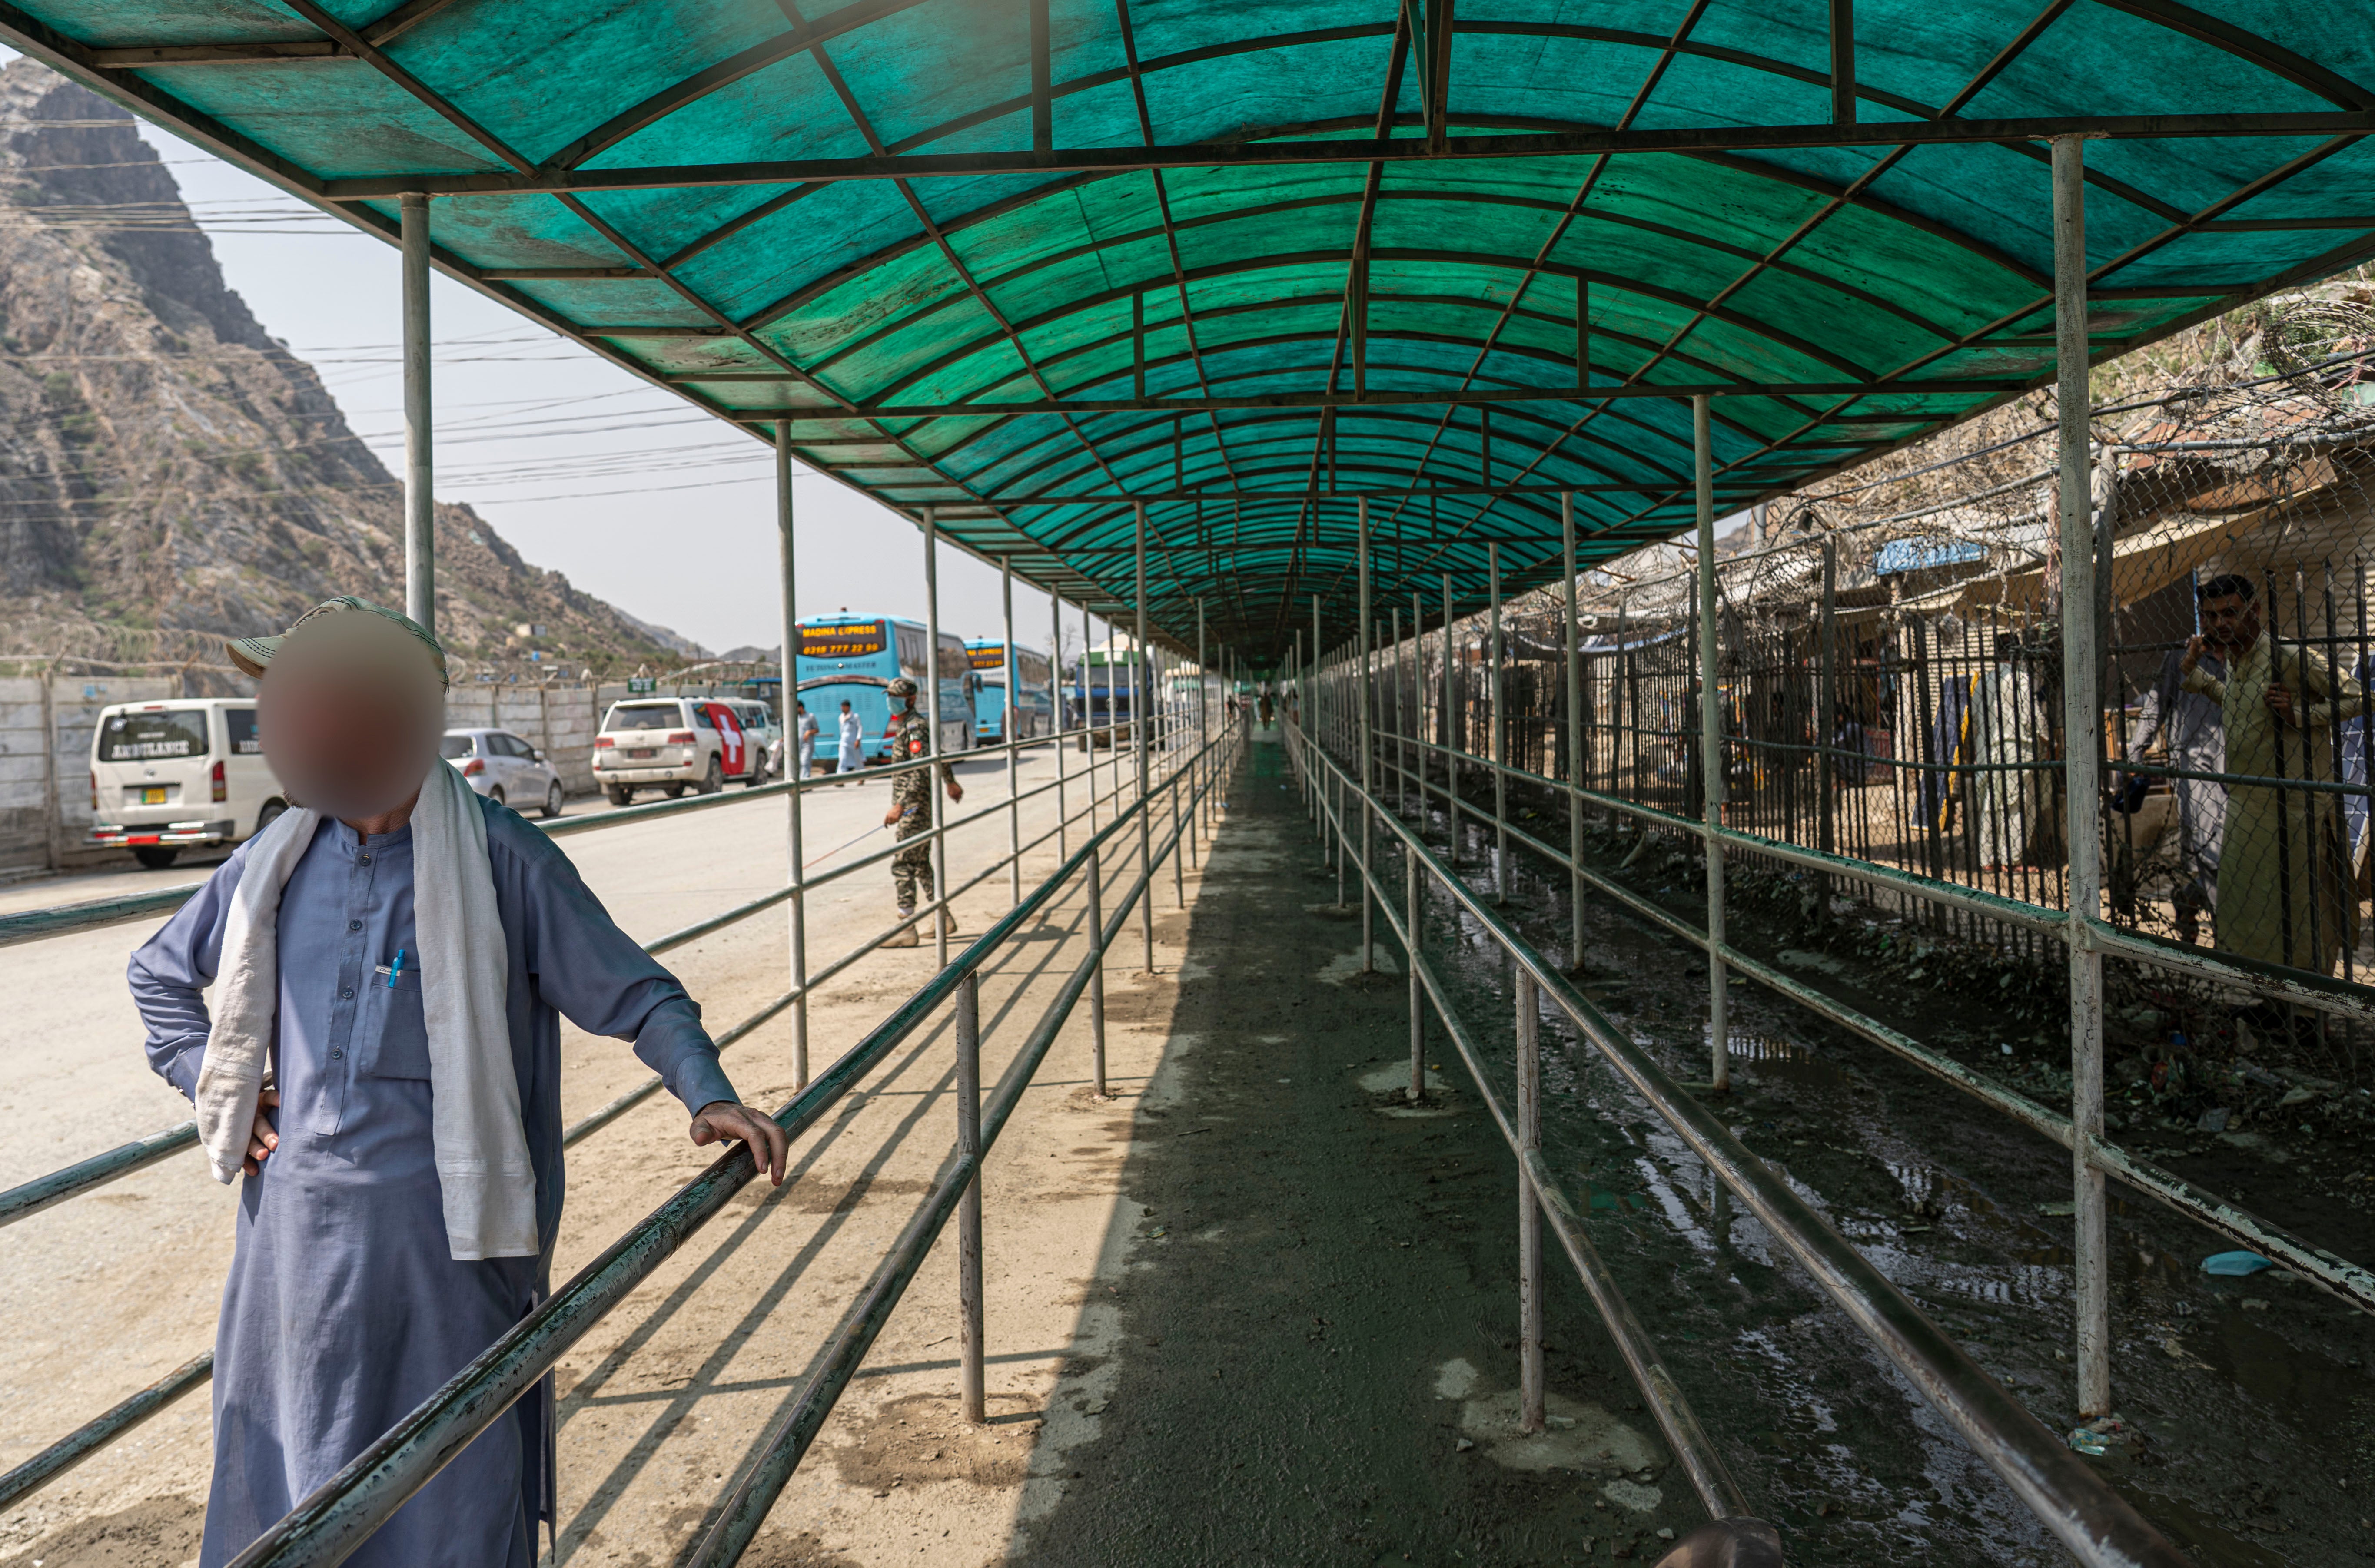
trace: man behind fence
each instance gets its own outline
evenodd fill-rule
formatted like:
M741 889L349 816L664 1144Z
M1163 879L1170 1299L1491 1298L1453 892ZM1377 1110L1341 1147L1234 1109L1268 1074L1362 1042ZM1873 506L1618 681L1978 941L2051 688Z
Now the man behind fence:
M213 1175L240 1185L235 1251L218 1321L214 1385L214 1468L198 1562L226 1563L524 1317L544 1295L563 1203L559 1012L591 1034L626 1039L689 1111L693 1143L744 1139L780 1182L786 1138L771 1117L738 1103L684 987L614 925L559 848L504 806L478 796L439 753L445 677L443 651L424 629L394 612L349 597L310 611L287 636L234 642L230 657L261 682L257 709L265 753L293 805L237 851L129 964L151 1066L191 1100ZM493 1421L345 1561L372 1568L524 1568L536 1558L535 1520L554 1518L552 1387L549 1379Z
M916 768L892 776L892 803L883 820L900 841L916 839L930 831L930 774L939 772L951 802L962 801L963 790L947 763L929 768ZM885 688L894 709L891 750L894 760L913 760L934 753L929 721L913 706L917 689L914 680L901 676ZM899 914L903 923L935 898L930 840L924 840L900 851L892 859L892 868ZM916 925L909 922L883 944L890 947L914 947L920 941ZM945 909L938 915L943 931L954 933L956 922Z
M2215 947L2259 960L2327 973L2342 949L2356 943L2357 901L2335 795L2304 788L2231 783L2216 881ZM2336 676L2312 648L2280 643L2266 631L2250 579L2228 573L2212 579L2198 589L2202 632L2190 640L2181 664L2184 689L2221 703L2227 770L2239 776L2334 782L2331 738L2334 723L2367 711L2358 683ZM2204 666L2213 653L2225 659L2228 672L2223 681Z
M2145 694L2126 744L2130 757L2142 757L2156 737L2166 739L2169 768L2187 773L2214 774L2225 772L2226 745L2221 702L2186 686L2188 650L2173 649L2165 657L2157 678ZM2217 881L2227 806L2226 784L2214 778L2190 777L2171 780L2177 810L2177 866L2171 896L2178 937L2189 945L2198 941L2200 918L2203 913L2217 914ZM2215 682L2227 678L2227 667L2215 651L2195 654L2195 664Z

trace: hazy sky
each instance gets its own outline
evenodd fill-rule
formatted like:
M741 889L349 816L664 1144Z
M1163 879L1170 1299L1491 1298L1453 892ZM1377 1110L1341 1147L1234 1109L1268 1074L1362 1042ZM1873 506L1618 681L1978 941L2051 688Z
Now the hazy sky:
M562 572L578 586L714 649L778 643L780 611L771 465L767 450L730 428L444 277L431 275L439 499L473 505L533 563ZM315 365L354 429L396 473L402 467L399 264L396 248L351 229L143 121L140 134L159 150L211 240L226 277L266 329ZM922 538L916 525L804 468L796 477L799 614L852 609L923 617ZM953 549L942 550L940 579L942 625L963 636L997 636L1001 614L998 572ZM1044 649L1049 638L1046 596L1018 584L1014 607L1018 643ZM1078 610L1066 614L1067 643L1078 644Z

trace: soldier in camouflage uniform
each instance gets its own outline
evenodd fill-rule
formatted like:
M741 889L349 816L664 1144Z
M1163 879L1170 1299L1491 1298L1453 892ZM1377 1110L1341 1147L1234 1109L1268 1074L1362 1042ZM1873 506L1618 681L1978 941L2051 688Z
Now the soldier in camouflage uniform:
M883 820L899 840L920 840L893 856L892 869L899 914L904 920L935 897L930 842L918 839L932 828L929 797L930 773L939 772L951 802L962 801L963 790L947 763L933 768L914 770L892 776L892 803ZM896 761L923 757L932 750L929 720L914 707L917 688L913 680L902 676L889 683L885 692L897 708L890 753ZM907 924L883 944L890 947L914 947L920 941L916 925ZM945 910L939 914L944 929L953 932L956 924Z

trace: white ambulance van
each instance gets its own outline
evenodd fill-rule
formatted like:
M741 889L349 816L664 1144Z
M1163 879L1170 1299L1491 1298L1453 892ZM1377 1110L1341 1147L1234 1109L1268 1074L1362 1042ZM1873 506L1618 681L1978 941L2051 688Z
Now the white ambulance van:
M287 808L288 800L262 754L254 699L189 699L113 705L101 711L95 730L89 768L94 822L89 845L129 848L142 866L157 870L172 865L184 846L230 846L255 834Z

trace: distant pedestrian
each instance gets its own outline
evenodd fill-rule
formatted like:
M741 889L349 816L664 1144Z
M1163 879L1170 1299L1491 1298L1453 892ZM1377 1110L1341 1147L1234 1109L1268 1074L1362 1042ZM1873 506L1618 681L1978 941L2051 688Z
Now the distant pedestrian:
M2196 775L2225 772L2225 738L2222 703L2204 693L2187 690L2183 650L2170 650L2165 657L2156 681L2145 694L2128 739L2128 755L2140 759L2157 737L2166 740L2169 767ZM2178 811L2177 870L2171 897L2178 938L2190 946L2198 942L2201 914L2215 914L2219 859L2223 848L2227 804L2227 786L2215 778L2194 776L2171 781ZM2195 665L2214 680L2224 681L2228 671L2216 653L2206 651Z
M797 704L798 777L809 777L814 770L814 754L821 728L817 719L803 703Z
M963 790L947 763L916 769L892 776L892 802L883 820L900 841L916 840L932 827L929 805L930 774L939 774L951 802L962 801ZM894 761L911 761L931 753L929 722L913 707L917 685L903 676L892 681L886 690L894 709L891 725L892 754ZM922 841L898 852L891 864L899 914L904 923L936 897L929 841ZM917 946L920 936L913 924L905 924L883 944L890 947ZM951 915L944 910L939 917L942 929L952 933L956 925Z
M862 766L862 726L849 701L845 700L841 702L838 722L838 750L837 772L843 774L857 772Z

